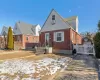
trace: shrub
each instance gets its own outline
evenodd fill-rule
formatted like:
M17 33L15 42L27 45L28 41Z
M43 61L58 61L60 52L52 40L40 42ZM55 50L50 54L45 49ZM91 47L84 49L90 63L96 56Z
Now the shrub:
M94 43L95 53L96 51L96 57L99 58L100 58L100 32L97 32L93 39Z
M8 30L7 43L7 48L11 50L15 49L14 48L13 37L13 35L12 28L10 26Z

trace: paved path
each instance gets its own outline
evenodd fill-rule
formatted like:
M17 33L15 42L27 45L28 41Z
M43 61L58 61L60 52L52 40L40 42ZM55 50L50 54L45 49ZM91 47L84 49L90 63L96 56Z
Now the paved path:
M98 72L99 80L100 80L100 59L97 59L97 60Z
M63 72L59 73L59 76L58 74L54 80L98 80L98 74L97 69L95 65L95 58L91 56L85 55L76 55L78 56L74 57L70 64L68 66Z

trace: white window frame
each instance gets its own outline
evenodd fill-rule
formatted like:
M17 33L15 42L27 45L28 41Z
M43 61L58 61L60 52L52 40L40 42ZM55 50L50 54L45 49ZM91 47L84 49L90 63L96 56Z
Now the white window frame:
M60 32L54 32L54 41L57 42L64 42L64 32L62 31L58 31ZM57 34L61 33L59 34L61 34L61 41L58 41L57 38Z

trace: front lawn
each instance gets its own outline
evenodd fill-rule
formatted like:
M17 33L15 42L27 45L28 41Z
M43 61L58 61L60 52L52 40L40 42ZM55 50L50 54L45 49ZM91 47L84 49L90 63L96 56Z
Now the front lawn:
M27 57L22 59L19 57L18 59L4 60L4 61L0 63L0 80L21 80L19 79L26 80L38 80L42 79L43 80L47 80L51 78L52 76L58 72L67 65L69 60L72 60L68 57L62 56L51 54L41 54L43 55L33 56L31 58L31 56L27 58Z

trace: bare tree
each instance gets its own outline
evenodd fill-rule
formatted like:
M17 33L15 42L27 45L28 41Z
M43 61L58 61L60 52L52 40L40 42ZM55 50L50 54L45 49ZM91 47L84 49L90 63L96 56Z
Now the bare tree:
M6 41L7 43L6 38L7 35L5 31L3 32L4 40L4 48L6 48Z
M89 32L85 32L80 34L84 37L86 37L92 41L93 41L93 33Z

